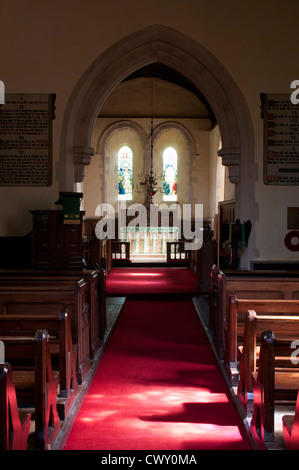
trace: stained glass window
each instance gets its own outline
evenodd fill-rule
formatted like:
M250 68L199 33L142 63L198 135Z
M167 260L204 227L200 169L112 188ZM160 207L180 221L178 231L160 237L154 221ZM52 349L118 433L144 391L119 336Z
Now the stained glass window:
M169 147L164 151L163 156L163 201L177 201L177 154L175 148Z
M132 152L130 148L125 146L119 150L118 155L118 200L132 200L133 173L133 156Z

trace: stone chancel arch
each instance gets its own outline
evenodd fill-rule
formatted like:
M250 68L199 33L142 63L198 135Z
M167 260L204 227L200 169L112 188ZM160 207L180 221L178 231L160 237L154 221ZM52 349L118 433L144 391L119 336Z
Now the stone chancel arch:
M254 142L253 129L247 105L237 86L226 70L215 56L191 38L173 29L159 25L153 25L136 32L121 40L104 52L86 71L75 88L70 98L64 119L61 147L61 166L65 168L65 187L73 191L74 184L84 179L84 166L90 163L94 151L91 147L92 130L100 108L113 89L130 74L147 65L159 62L178 71L192 82L206 98L214 112L221 133L222 147L219 152L223 165L228 166L230 179L236 186L236 218L249 219L254 223L255 211L254 188L255 190ZM242 261L247 269L250 258L254 256L253 249L254 229L245 256Z

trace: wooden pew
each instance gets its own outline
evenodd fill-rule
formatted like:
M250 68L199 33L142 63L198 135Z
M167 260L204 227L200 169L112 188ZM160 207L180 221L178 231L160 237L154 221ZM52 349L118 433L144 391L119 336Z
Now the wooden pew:
M19 405L26 404L32 404L34 411L35 430L34 434L35 450L46 450L51 448L55 440L60 429L60 420L57 411L56 401L57 397L59 374L52 371L48 332L45 330L38 330L34 337L26 336L12 336L0 337L5 345L5 355L8 362L12 365L13 373L13 381L15 388ZM21 362L26 361L26 368L18 362L21 360ZM33 367L29 366L33 363Z
M254 310L248 310L245 322L243 346L238 348L240 376L238 386L238 399L249 417L252 411L252 373L257 370L259 358L260 339L263 332L267 330L272 331L279 340L289 341L299 337L299 316L275 315L258 315ZM290 354L287 357L287 364L291 368L291 362L289 358Z
M102 260L102 265L98 271L99 275L98 277L99 293L99 303L101 315L100 316L100 340L103 341L107 328L106 302L106 274L105 259Z
M299 450L299 392L298 390L295 411L295 413L291 415L289 414L282 416L283 434L284 439L287 450Z
M291 338L276 339L272 330L265 330L261 336L261 345L258 369L256 368L252 375L252 381L254 405L253 414L250 427L253 438L260 449L266 449L265 443L270 442L275 440L275 405L280 404L295 406L299 384L299 368L293 363L290 351L292 342ZM290 329L289 334L294 333L294 325L289 324ZM284 332L287 334L287 327Z
M252 310L247 312L245 326L243 347L239 348L240 360L240 378L238 388L238 398L248 417L250 418L254 412L253 409L260 409L261 405L257 405L260 396L254 392L254 387L253 382L257 382L256 376L258 371L260 375L260 386L263 382L263 363L261 363L260 340L265 331L271 331L273 335L276 334L280 345L284 347L283 352L277 350L275 357L275 371L284 370L289 372L292 368L292 374L296 373L296 369L291 360L291 353L290 344L299 334L299 316L275 315L258 315ZM267 436L271 435L270 424L267 428ZM264 365L266 373L270 372L270 367ZM287 399L287 386L284 392L285 399ZM294 393L289 394L294 401ZM299 368L297 368L297 374L299 372ZM277 394L281 390L277 389ZM270 417L266 422L270 422ZM299 381L299 375L296 374ZM268 385L268 376L266 379ZM274 409L270 412L274 413ZM267 413L269 408L267 406Z
M220 281L219 277L220 269L215 265L213 265L211 271L210 279L209 296L209 327L210 333L215 343L216 318L218 314L216 313L219 309L220 295L219 293L220 289Z
M230 296L235 295L240 299L299 299L299 273L295 272L267 271L218 271L217 267L213 265L211 279L212 284L210 294L210 311L209 326L215 338L215 346L220 359L224 358L225 337L224 339L225 325L227 319L229 300Z
M239 299L236 295L232 295L229 299L228 312L226 321L224 325L224 335L225 339L224 348L224 360L227 372L233 386L236 385L236 381L238 377L237 367L238 359L238 347L243 343L245 320L248 311L253 310L262 315L299 315L299 300L263 299Z
M94 359L100 347L105 331L103 326L106 325L105 319L101 317L106 316L106 308L103 309L102 298L106 293L102 291L101 278L101 272L93 270L91 271L72 271L64 272L54 271L40 272L35 274L27 273L25 277L29 280L43 279L43 281L49 280L51 282L56 281L65 283L70 281L71 283L75 281L79 282L82 280L86 283L85 290L85 295L86 303L88 306L88 314L89 320L88 324L89 332L89 355L90 359ZM11 276L5 278L10 280ZM0 285L1 283L1 276L0 278Z
M67 278L80 280L83 279L86 283L86 298L90 308L89 320L90 334L90 338L89 342L90 346L90 358L94 359L103 341L107 329L106 306L106 277L103 269L100 268L96 270L84 270L79 273L72 271L60 273L58 272L49 272L42 275L47 277L47 275L64 279ZM39 272L37 276L41 276Z
M105 271L109 274L112 268L112 239L108 238L104 240L100 240L93 234L91 238L90 238L88 242L89 248L89 261L90 265L97 265L103 267L105 267Z
M203 236L203 240L202 247L197 250L193 250L189 251L188 256L189 265L190 269L194 271L197 276L197 280L199 291L203 294L208 294L210 289L210 281L211 269L216 261L216 257L217 243L214 237L214 232L211 228L210 224L204 222L202 232Z
M77 345L77 378L79 385L83 382L90 368L89 339L89 314L86 302L86 283L82 278L78 283L77 280L47 279L40 278L34 279L27 279L3 281L0 284L0 314L11 315L11 314L24 315L29 315L52 314L58 311L68 309L72 332L73 343Z
M82 278L86 283L86 302L89 307L89 328L90 336L89 340L90 352L90 358L94 359L101 345L107 328L106 309L106 293L105 274L102 269L94 270L66 270L44 270L40 271L32 270L0 270L0 285L6 285L13 282L21 281L25 279L29 281L39 279L59 280L63 282L68 281L80 281Z
M30 428L31 414L24 410L18 408L16 393L15 387L12 380L12 368L10 364L6 363L0 365L0 451L7 450L26 450Z
M78 392L78 384L76 374L76 360L77 352L76 347L73 346L68 311L61 311L57 314L45 315L0 315L0 336L12 336L12 337L33 335L38 329L44 329L48 331L49 337L49 345L52 361L52 366L59 370L59 394L57 402L57 409L61 420L65 419Z

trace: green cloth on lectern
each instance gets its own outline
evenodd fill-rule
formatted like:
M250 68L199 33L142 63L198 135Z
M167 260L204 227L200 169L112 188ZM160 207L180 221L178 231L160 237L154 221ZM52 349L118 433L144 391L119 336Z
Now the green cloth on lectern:
M63 223L66 224L80 224L80 199L75 197L64 197L63 200Z

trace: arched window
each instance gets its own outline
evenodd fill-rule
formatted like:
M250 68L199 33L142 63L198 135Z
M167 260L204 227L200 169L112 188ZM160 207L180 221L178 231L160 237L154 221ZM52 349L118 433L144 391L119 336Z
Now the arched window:
M163 201L177 201L177 154L176 150L172 147L168 147L163 154Z
M133 173L133 154L131 150L128 146L124 146L119 150L118 155L118 200L132 200Z

